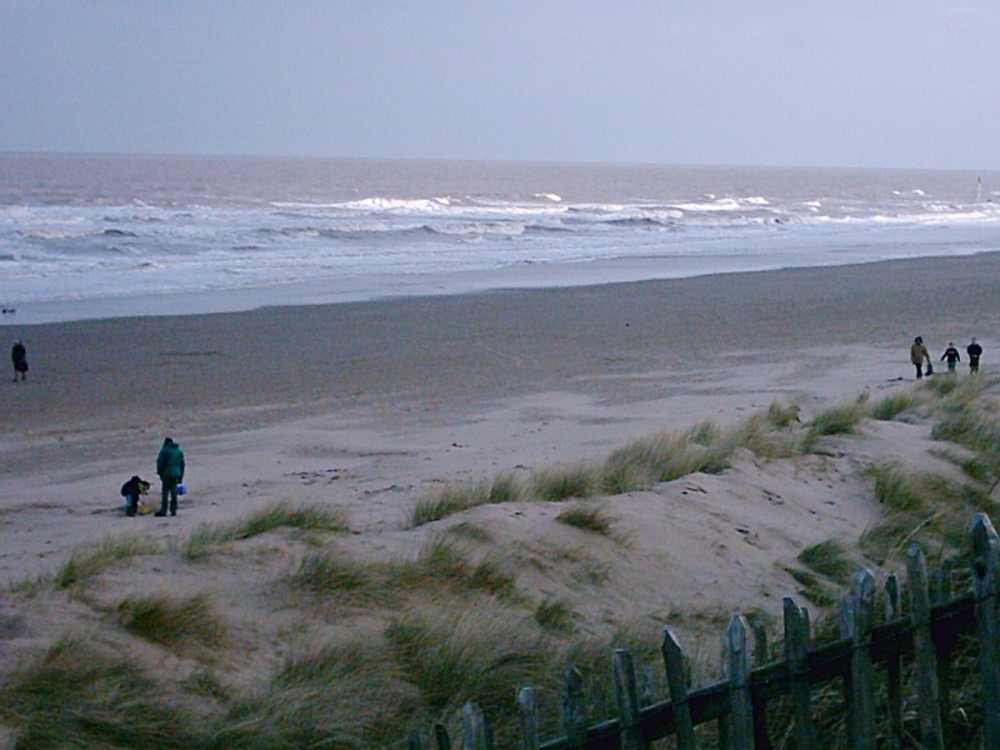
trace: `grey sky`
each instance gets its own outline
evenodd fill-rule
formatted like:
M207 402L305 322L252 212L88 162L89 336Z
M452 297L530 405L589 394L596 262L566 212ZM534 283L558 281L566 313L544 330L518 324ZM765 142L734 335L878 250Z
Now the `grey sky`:
M874 0L813 2L809 0L358 0L0 0L0 151L251 154L573 161L1000 169L1000 0Z

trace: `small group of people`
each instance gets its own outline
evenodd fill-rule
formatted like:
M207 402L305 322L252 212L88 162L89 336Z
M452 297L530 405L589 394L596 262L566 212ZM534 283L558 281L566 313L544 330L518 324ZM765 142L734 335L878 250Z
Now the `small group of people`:
M165 440L157 456L156 469L162 485L161 494L161 507L153 514L158 517L177 516L178 496L184 494L183 483L185 468L185 456L178 443L168 436ZM133 517L139 513L140 496L146 493L151 484L135 474L121 487L121 493L126 499L126 516Z
M911 362L916 367L916 379L922 379L925 374L929 375L933 374L933 366L930 354L921 336L917 336L909 349ZM979 371L980 361L983 351L982 347L974 336L966 349L971 374ZM961 354L953 342L949 342L939 361L946 361L948 373L955 373L957 366L961 360Z

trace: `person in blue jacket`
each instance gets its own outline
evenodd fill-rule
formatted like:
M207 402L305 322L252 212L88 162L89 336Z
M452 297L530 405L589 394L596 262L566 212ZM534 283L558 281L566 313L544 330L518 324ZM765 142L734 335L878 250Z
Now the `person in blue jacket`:
M157 456L156 466L158 475L162 481L161 507L154 515L162 517L167 515L169 500L169 511L171 516L176 516L178 499L178 486L182 483L185 469L185 458L179 444L167 436Z

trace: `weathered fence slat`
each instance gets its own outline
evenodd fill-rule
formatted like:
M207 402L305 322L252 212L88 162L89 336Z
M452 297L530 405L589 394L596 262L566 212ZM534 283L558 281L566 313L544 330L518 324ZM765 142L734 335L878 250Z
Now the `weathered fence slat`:
M696 750L695 738L688 698L688 683L683 653L677 639L669 629L665 629L661 650L663 657L673 712L677 729L677 750Z
M521 689L517 698L517 703L521 735L521 744L522 750L536 750L540 741L538 730L538 721L533 689L529 686Z
M983 741L985 750L1000 750L1000 597L1000 571L998 567L998 536L990 520L985 514L979 513L972 520L969 531L972 551L972 571L977 607L977 622L980 650L981 687L984 721Z
M901 657L897 655L892 655L886 661L889 724L888 743L889 750L899 750L902 745L902 680ZM896 573L892 573L888 576L885 587L886 623L897 621L902 615L900 607L899 586Z
M789 690L795 718L796 747L807 748L814 748L816 738L812 716L811 690L807 669L807 656L810 643L810 622L807 610L796 605L791 596L783 599L784 613L784 645L789 677Z
M437 750L451 750L451 740L446 728L441 722L435 724L434 730L435 732L435 741Z
M852 578L852 592L848 597L843 620L852 642L850 677L849 685L850 707L848 721L851 746L853 750L874 750L875 744L874 671L871 653L871 633L873 626L875 592L873 574L867 569L861 569Z
M731 619L726 638L727 656L726 660L730 697L731 732L730 743L733 750L752 750L754 733L753 726L753 710L749 685L749 678L751 665L748 644L748 625L744 616L736 616Z
M463 708L463 750L492 750L492 744L489 730L480 706L473 702L467 702Z
M907 549L906 560L909 582L911 621L914 645L914 661L918 695L922 746L926 749L938 750L943 748L943 735L939 711L937 669L935 649L931 633L931 607L924 553L915 542Z
M586 716L582 674L575 668L570 668L566 673L561 718L563 730L567 738L567 747L584 749L587 735Z
M622 750L642 750L644 745L638 725L640 714L640 707L634 667L630 652L625 649L615 649L612 661L612 676L619 719L620 741Z

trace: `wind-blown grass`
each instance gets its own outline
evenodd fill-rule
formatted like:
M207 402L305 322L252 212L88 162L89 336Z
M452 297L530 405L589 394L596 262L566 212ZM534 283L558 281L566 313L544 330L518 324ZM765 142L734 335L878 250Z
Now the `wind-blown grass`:
M579 504L563 510L556 518L557 521L579 529L600 535L611 536L617 520L610 516L601 506L590 504Z
M209 648L218 648L225 645L228 639L228 629L224 622L212 611L210 599L205 593L182 597L167 594L131 597L122 601L118 607L118 621L125 630L144 639L175 649L187 648L192 645L202 645Z
M17 727L17 747L29 748L70 747L115 748L141 747L145 748L214 747L212 722L204 722L195 704L180 701L177 695L156 681L115 645L102 643L91 638L74 637L57 640L43 655L26 662L0 685L0 715L8 726Z
M846 549L841 541L830 539L806 548L797 556L797 560L804 565L840 584L845 585L849 582L852 569L852 565L846 558Z
M218 546L240 540L244 540L282 528L289 528L301 531L339 533L347 532L349 528L346 515L340 507L325 505L302 505L280 500L232 522L205 524L201 525L185 540L178 545L178 552L187 559L197 559L209 553Z
M125 534L106 538L96 545L85 546L73 550L68 559L58 570L55 577L57 585L62 588L67 588L84 580L100 573L116 563L141 555L158 553L161 549L157 541L135 534Z
M841 434L851 434L867 414L866 404L867 400L867 393L854 402L850 404L831 407L818 414L810 424L810 431L817 436L825 436Z
M467 483L451 483L418 499L411 513L410 527L417 527L481 505L514 502L522 498L523 488L512 473L503 473L487 482Z
M587 498L598 494L601 489L601 478L597 468L587 464L580 464L571 466L546 468L535 472L532 476L530 484L534 499L546 502L561 502L574 498Z

